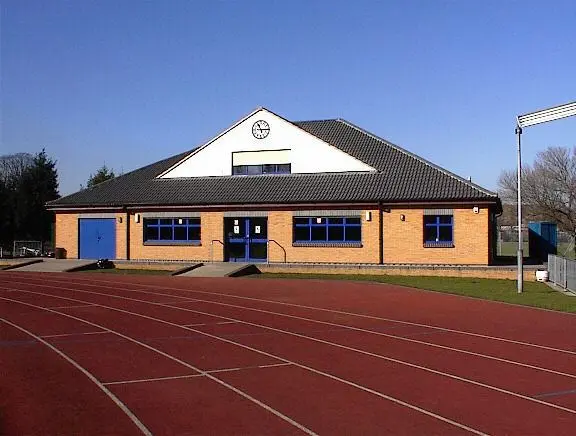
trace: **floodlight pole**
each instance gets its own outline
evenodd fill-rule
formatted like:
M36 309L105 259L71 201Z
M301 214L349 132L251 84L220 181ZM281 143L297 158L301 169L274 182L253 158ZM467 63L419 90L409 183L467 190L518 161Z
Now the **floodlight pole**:
M518 235L517 265L517 293L523 293L523 249L522 226L522 212L521 189L521 170L522 166L521 159L521 140L522 128L518 125L515 130L517 137L517 213Z

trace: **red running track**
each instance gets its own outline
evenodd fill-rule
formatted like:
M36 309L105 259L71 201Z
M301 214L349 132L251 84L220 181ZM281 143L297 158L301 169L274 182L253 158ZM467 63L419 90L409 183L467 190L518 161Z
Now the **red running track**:
M389 285L327 281L180 278L81 274L53 274L4 272L0 274L0 393L0 434L465 434L573 434L576 427L576 316Z

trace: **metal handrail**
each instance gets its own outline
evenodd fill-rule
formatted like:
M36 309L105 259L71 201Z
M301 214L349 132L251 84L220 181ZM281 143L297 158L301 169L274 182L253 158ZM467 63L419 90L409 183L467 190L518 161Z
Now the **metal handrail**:
M224 243L221 240L217 239L212 239L210 245L210 262L213 263L213 246L214 242L218 242L219 243L224 247Z
M284 261L282 262L286 263L287 256L285 248L275 240L271 239L268 239L267 242L267 264L271 263L270 262L270 258L269 253L270 246L269 248L270 242L276 243L275 244L283 251L284 257Z

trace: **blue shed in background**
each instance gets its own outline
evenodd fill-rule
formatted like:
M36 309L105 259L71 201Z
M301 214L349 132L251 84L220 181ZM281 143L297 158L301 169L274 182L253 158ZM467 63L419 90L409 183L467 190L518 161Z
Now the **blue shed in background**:
M529 238L529 249L530 257L543 262L547 261L548 254L557 254L557 224L550 222L528 222Z

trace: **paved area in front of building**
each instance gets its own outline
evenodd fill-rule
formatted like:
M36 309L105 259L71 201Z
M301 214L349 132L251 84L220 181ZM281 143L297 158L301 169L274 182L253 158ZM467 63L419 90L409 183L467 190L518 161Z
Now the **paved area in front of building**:
M239 276L251 273L255 270L254 264L226 262L215 262L213 263L208 263L181 274L178 275L181 277L228 277Z
M65 272L87 267L97 262L94 260L64 259L42 258L40 262L26 264L12 269L13 271L24 272Z

